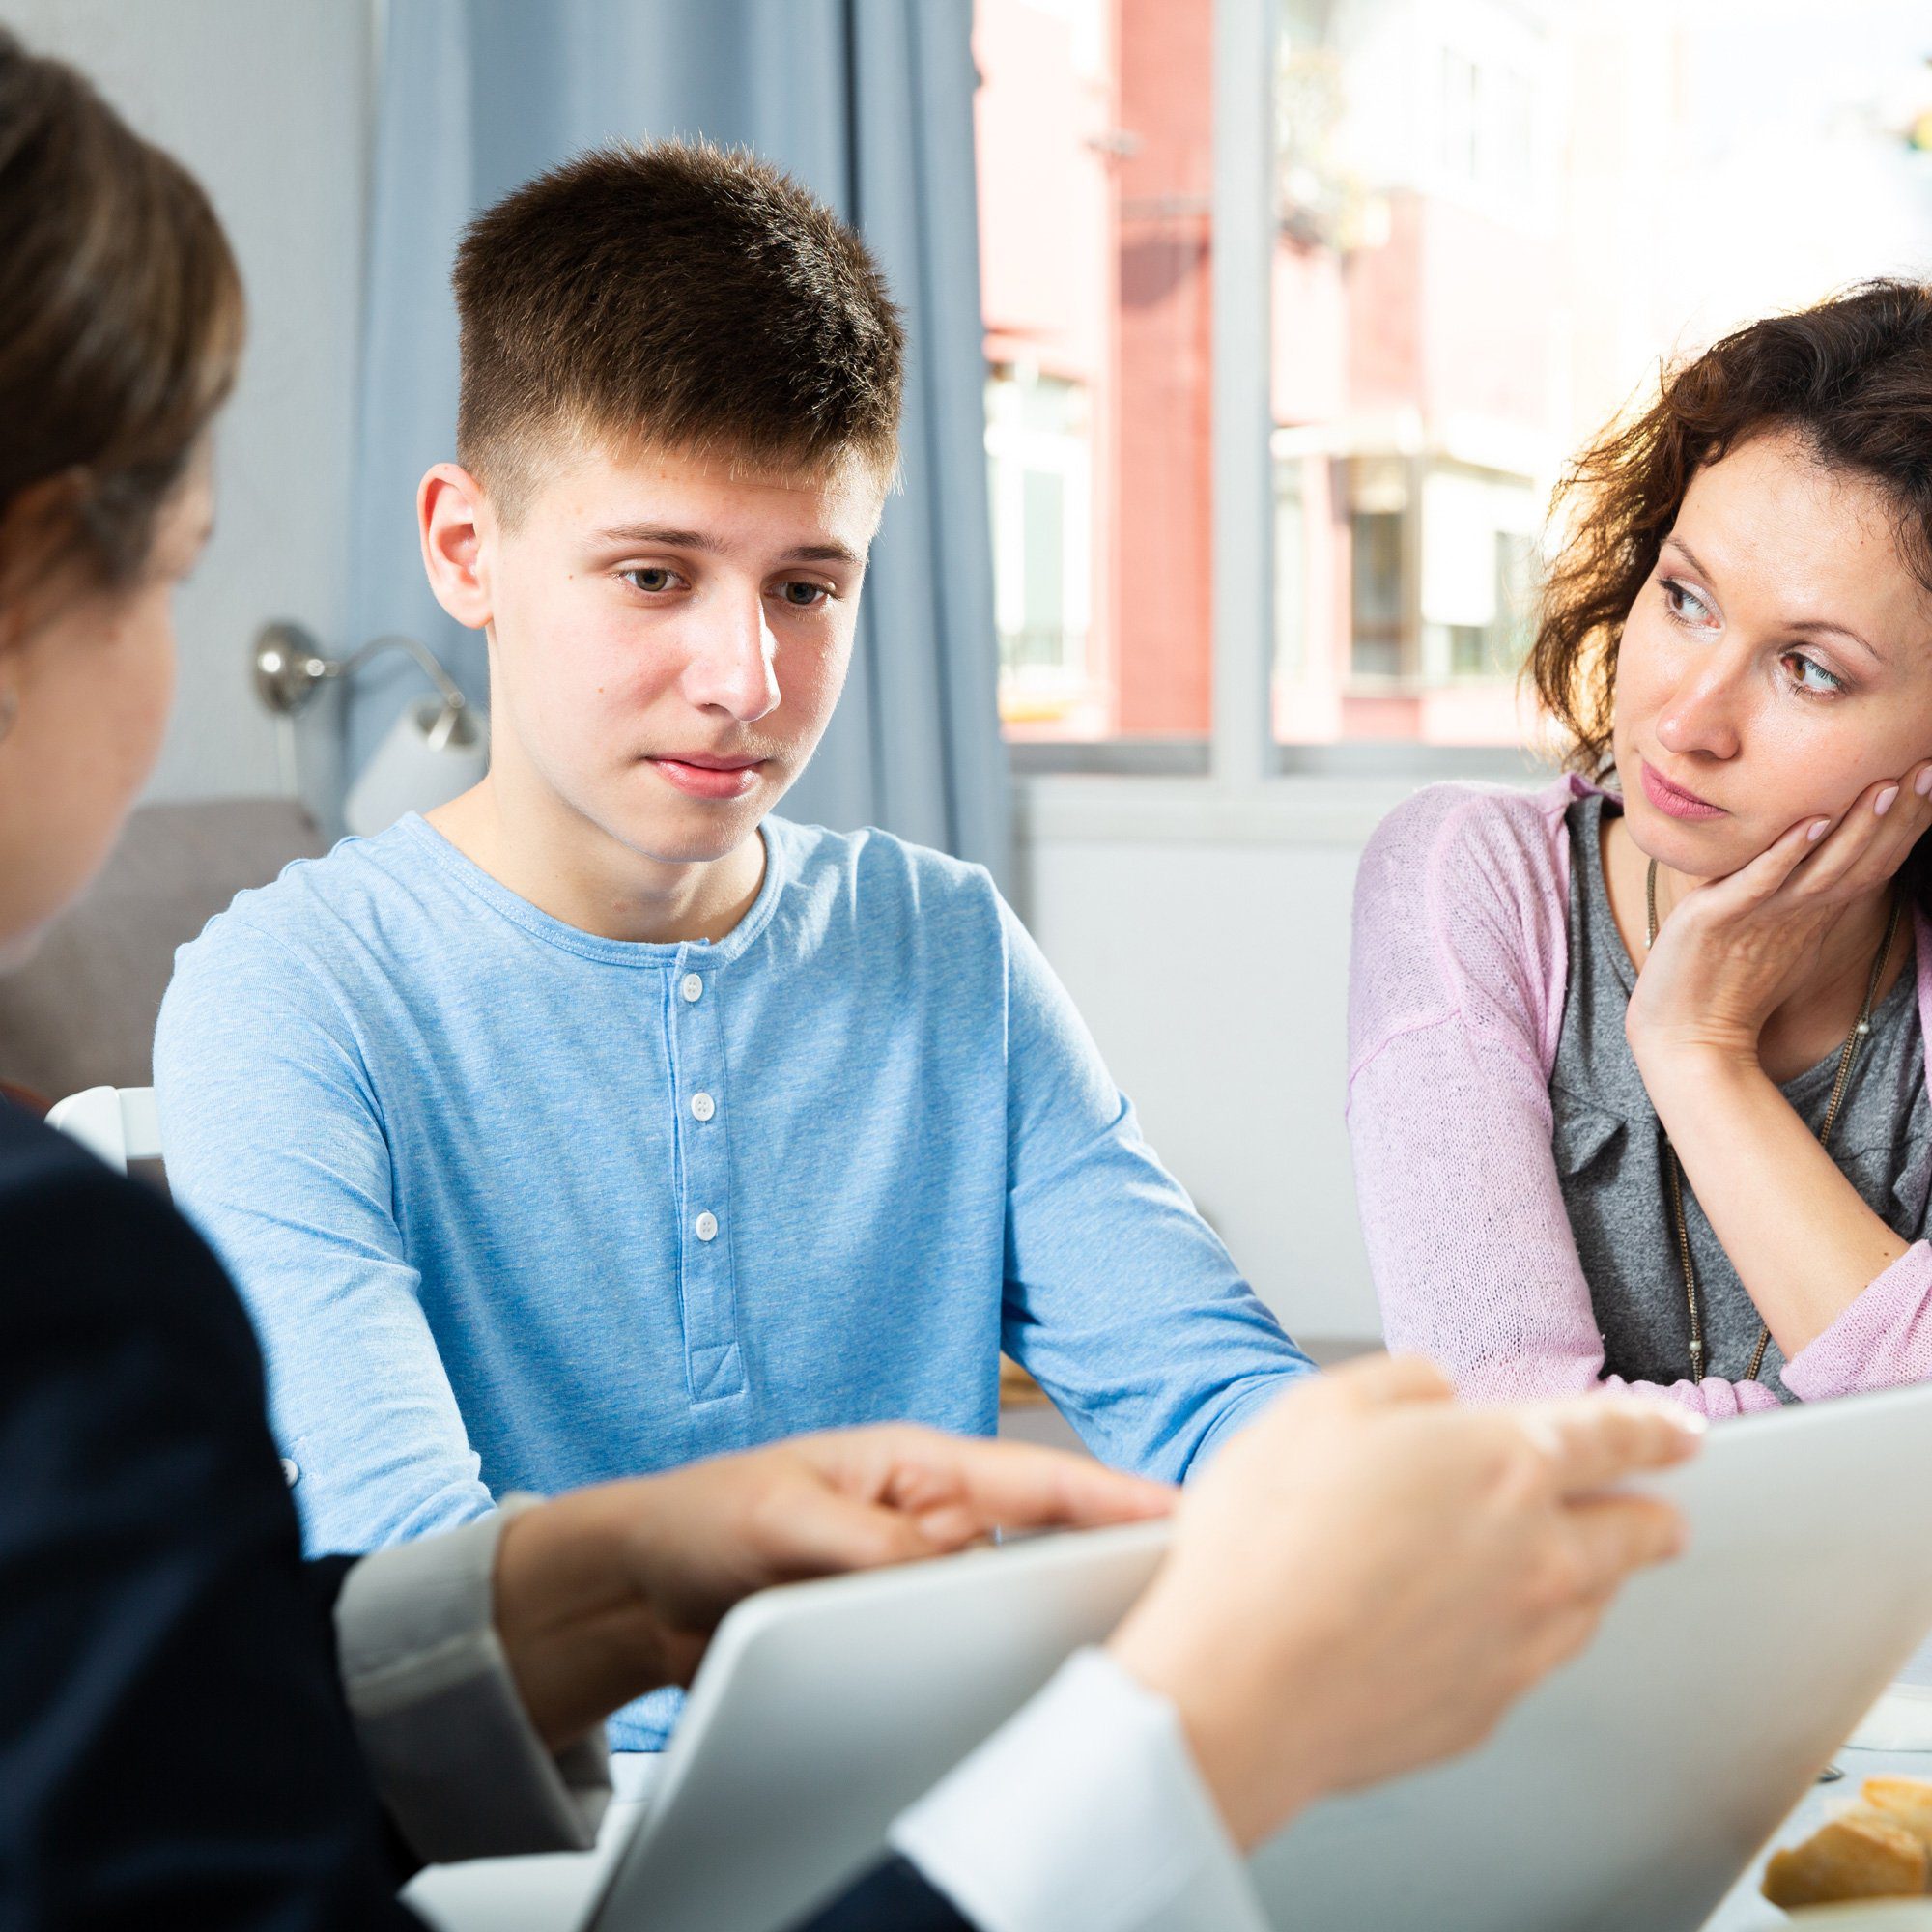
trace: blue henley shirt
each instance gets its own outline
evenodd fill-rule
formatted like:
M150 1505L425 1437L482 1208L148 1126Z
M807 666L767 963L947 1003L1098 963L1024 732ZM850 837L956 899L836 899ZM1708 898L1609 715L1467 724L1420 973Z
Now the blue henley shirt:
M180 953L156 1038L156 1077L171 1186L228 1264L261 1332L274 1414L311 1549L362 1551L472 1520L511 1490L554 1492L823 1428L899 1418L983 1435L995 1431L1002 1346L1038 1378L1096 1454L1170 1479L1307 1366L1147 1145L1063 988L983 871L874 831L846 836L768 818L764 882L745 919L719 943L630 944L574 929L516 896L414 815L244 895ZM672 1707L663 1698L612 1730L618 1744L656 1743Z

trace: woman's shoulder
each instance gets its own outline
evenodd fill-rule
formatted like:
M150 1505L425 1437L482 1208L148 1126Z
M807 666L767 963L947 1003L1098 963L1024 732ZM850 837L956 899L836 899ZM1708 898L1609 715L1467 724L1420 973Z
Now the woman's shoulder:
M1567 774L1535 789L1455 781L1428 785L1398 805L1379 822L1365 850L1365 859L1422 874L1487 864L1504 856L1533 871L1550 868L1565 855L1565 817L1573 802L1596 789L1575 774Z
M1569 774L1535 789L1458 781L1432 784L1404 801L1381 820L1364 849L1356 888L1357 918L1385 906L1400 907L1406 917L1421 912L1486 908L1564 914L1569 887L1569 841L1565 817L1574 802L1597 789L1582 778Z
M1570 853L1566 815L1574 802L1595 790L1585 780L1569 775L1534 790L1461 782L1433 784L1401 804L1379 825L1364 852L1356 885L1351 977L1351 1015L1357 1042L1455 1012L1469 1021L1499 1015L1538 1043L1538 1052L1553 1051L1552 1014L1559 1014L1565 971Z

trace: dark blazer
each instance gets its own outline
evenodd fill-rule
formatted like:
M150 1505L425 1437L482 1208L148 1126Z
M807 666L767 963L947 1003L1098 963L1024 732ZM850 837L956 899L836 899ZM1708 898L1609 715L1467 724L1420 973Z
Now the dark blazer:
M19 1110L0 1101L0 1932L118 1927L266 1932L421 1932L394 1892L409 1866L371 1788L338 1682L331 1606L350 1559L302 1560L298 1524L267 1424L261 1359L245 1314L212 1253L154 1190L120 1177ZM891 1861L813 1921L813 1932L951 1932L966 1923L901 1861Z

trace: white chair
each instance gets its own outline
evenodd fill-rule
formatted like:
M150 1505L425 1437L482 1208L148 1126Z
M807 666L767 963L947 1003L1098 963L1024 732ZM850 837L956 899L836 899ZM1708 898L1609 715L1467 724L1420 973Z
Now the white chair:
M124 1175L130 1161L162 1158L161 1136L153 1088L122 1089L102 1086L82 1091L58 1102L47 1114L47 1123L85 1147L106 1164Z
M68 1096L49 1110L46 1122L87 1149L111 1168L125 1175L129 1161L162 1159L163 1148L153 1088L120 1089L102 1085ZM299 1466L286 1455L280 1459L284 1479L291 1488L299 1480Z

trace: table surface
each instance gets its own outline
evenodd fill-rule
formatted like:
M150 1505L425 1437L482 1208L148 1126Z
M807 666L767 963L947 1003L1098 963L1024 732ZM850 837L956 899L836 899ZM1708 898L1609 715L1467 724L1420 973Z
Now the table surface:
M426 1871L404 1893L412 1906L441 1932L574 1932L585 1919L600 1884L640 1811L658 1760L627 1756L612 1760L618 1788L594 1853L482 1861ZM1932 1778L1932 1753L1846 1749L1837 1754L1846 1778L1809 1791L1776 1834L1772 1845L1793 1844L1816 1828L1830 1807L1855 1798L1861 1778L1887 1773ZM1794 1921L1759 1895L1759 1882L1769 1845L1704 1925L1703 1932L1791 1932Z

